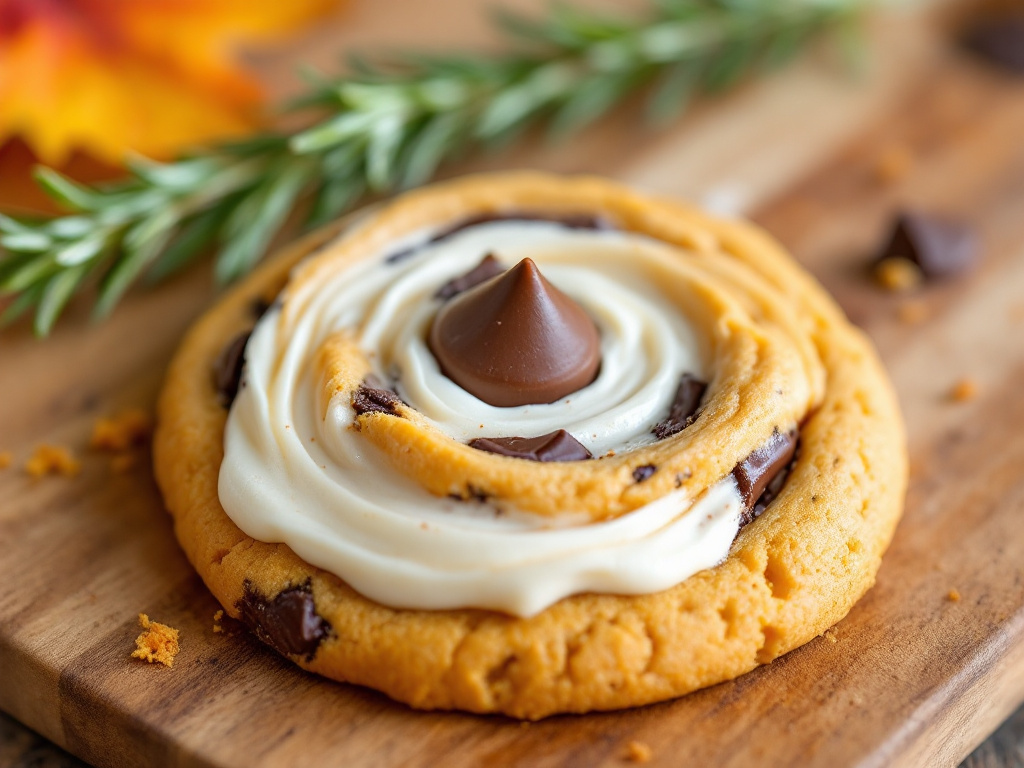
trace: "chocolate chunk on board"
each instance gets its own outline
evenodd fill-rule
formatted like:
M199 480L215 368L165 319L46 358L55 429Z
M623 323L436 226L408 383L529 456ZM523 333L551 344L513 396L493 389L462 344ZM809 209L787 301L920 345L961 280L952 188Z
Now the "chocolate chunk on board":
M262 641L284 655L303 656L308 660L312 660L321 642L331 633L331 625L316 613L314 601L309 583L286 589L271 599L259 593L247 578L243 584L243 597L236 604L244 624Z
M652 431L659 440L668 438L680 432L690 425L695 419L708 384L685 372L681 377L676 392L668 417L654 427Z
M999 17L993 17L982 19L969 27L963 37L963 43L968 50L1004 69L1019 76L1024 76L1024 13Z
M366 377L358 389L352 395L352 405L357 415L363 415L367 413L383 413L395 416L400 416L396 407L402 402L396 393L386 388L384 384L373 374Z
M561 429L554 432L534 438L515 437L495 438L480 438L470 441L469 446L475 449L508 457L543 462L557 462L587 460L592 458L590 451L566 431Z
M958 222L918 212L904 212L898 216L885 246L877 257L876 265L888 259L905 258L917 265L926 279L936 279L954 276L963 273L972 267L976 259L978 248L978 239L972 229Z
M236 337L223 349L214 367L214 384L222 406L229 409L237 395L241 379L245 360L244 354L246 346L251 335L251 331L246 331Z
M505 272L507 268L492 254L487 254L480 263L471 270L462 275L451 280L445 284L435 293L435 297L446 301L451 298L484 282L489 279Z
M519 212L481 214L463 219L450 227L439 232L422 244L405 248L386 257L385 262L389 264L397 263L411 257L428 245L439 242L469 228L488 223L502 221L543 221L559 224L570 229L589 229L601 231L615 230L613 223L603 216L588 214L568 214L562 215L523 211Z
M745 512L740 525L748 524L761 513L756 510L765 492L771 490L771 497L764 501L760 511L762 512L770 500L779 493L785 481L785 477L776 485L772 483L787 469L795 456L799 433L795 430L783 433L776 429L766 443L754 451L736 466L732 473L736 481L745 506Z

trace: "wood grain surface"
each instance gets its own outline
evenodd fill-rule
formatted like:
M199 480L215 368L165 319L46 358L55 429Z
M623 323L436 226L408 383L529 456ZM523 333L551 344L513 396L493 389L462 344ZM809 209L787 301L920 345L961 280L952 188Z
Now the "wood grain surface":
M451 765L620 765L632 739L650 746L653 765L954 766L1024 699L1024 395L1024 84L973 60L951 44L950 13L918 12L880 17L871 30L873 68L862 80L850 80L813 54L794 69L701 105L675 128L656 134L644 130L628 107L569 145L553 147L538 143L454 171L525 166L602 173L644 188L747 212L782 240L875 339L901 396L910 434L912 476L906 514L874 588L829 635L735 681L672 702L619 713L555 718L529 725L497 717L414 712L370 691L323 681L295 668L229 624L227 635L211 631L216 605L179 551L152 480L146 455L130 473L113 472L110 457L85 450L93 420L132 405L151 408L165 366L187 324L216 296L206 269L199 268L166 285L130 298L109 323L91 328L80 305L51 339L40 344L23 325L0 337L0 451L13 450L16 464L0 475L0 708L86 761L101 766ZM900 320L907 298L884 294L866 278L865 265L895 210L910 204L974 221L985 241L984 260L970 277L926 288L912 297L924 322ZM384 47L401 42L488 41L473 0L391 1L385 14L376 3L358 3L337 30L324 28L294 51L316 60L345 46ZM172 670L129 660L140 610L181 630L182 650ZM41 441L74 447L84 469L78 477L30 480L19 468ZM896 146L915 159L907 177L882 184L876 166ZM949 390L965 376L977 383L978 397L954 403ZM278 73L281 60L266 58L259 66Z

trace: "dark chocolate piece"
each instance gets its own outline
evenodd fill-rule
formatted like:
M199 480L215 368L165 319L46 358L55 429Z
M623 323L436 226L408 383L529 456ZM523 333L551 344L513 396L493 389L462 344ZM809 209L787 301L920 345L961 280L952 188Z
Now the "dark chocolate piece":
M991 62L1017 75L1024 75L1024 14L1016 14L982 19L969 28L964 36L964 44L969 50Z
M650 478L657 471L657 467L654 465L643 465L634 469L632 476L637 483L640 483Z
M288 588L270 600L256 590L247 578L243 584L243 597L235 604L241 614L240 618L261 641L285 655L303 656L308 660L312 660L321 642L331 633L331 625L317 614L309 582L297 587Z
M565 430L560 430L534 438L513 437L497 438L480 438L470 441L469 446L476 449L509 457L544 462L580 461L593 458L590 451Z
M700 404L708 385L688 373L683 373L680 379L668 417L654 427L652 431L659 440L667 438L680 432L690 425L696 418Z
M737 483L746 508L741 525L748 523L760 514L756 509L766 491L771 490L771 495L763 504L761 512L781 489L785 478L776 485L772 484L795 457L798 435L796 429L782 434L777 428L772 434L767 443L754 451L736 466L732 473Z
M528 257L511 269L455 297L439 310L429 334L429 345L444 374L476 397L494 406L503 407L554 402L590 384L596 376L600 365L600 337L595 323L578 304L548 282Z
M428 245L439 242L467 229L483 224L500 221L544 221L561 225L570 229L589 229L603 231L616 229L606 217L589 214L570 214L560 215L526 211L520 212L496 213L481 214L466 218L437 233L424 243L406 248L389 255L385 260L389 264L397 263L414 255Z
M493 254L488 254L476 267L462 275L451 280L445 284L435 293L435 297L446 301L451 298L472 288L486 281L491 278L503 273L506 269Z
M974 232L968 227L960 223L917 212L905 212L897 218L887 244L877 258L877 263L892 258L905 258L917 265L926 279L935 279L953 276L965 272L974 264L978 248L978 241Z
M214 384L222 406L229 409L237 394L241 380L245 359L244 354L246 345L251 335L250 330L235 337L222 351L215 365L214 372Z
M400 416L396 407L402 402L396 393L386 388L384 384L373 374L366 377L358 389L352 395L352 405L357 415L363 415L367 413L383 413L395 416Z

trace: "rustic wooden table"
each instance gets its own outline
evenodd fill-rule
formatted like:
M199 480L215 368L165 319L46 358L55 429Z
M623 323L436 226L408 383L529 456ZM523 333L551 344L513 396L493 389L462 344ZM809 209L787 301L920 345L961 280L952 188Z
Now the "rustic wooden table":
M880 17L870 30L870 73L854 82L817 56L725 97L702 102L682 122L659 134L643 129L628 106L568 145L530 144L452 171L518 167L602 173L645 189L700 201L750 215L782 240L875 340L899 391L910 430L912 477L907 512L875 587L833 634L738 680L669 704L619 714L548 721L524 728L495 719L416 714L362 691L313 680L247 640L210 633L213 604L174 544L145 463L128 475L113 476L106 458L86 455L82 476L30 483L15 466L0 475L0 541L22 541L0 558L0 707L91 762L112 765L287 765L314 754L377 764L481 763L617 765L630 738L649 741L659 764L686 757L695 764L955 765L1024 700L1024 541L1019 520L1024 508L1024 400L1019 392L1024 360L1024 84L967 56L953 44L956 8ZM24 325L0 337L0 450L13 450L20 464L38 441L50 440L83 450L93 418L129 405L151 406L168 355L188 323L215 297L206 270L202 266L165 286L131 297L107 325L88 329L81 304L45 344L31 340ZM337 50L491 42L478 0L390 0L387 6L363 0L345 18L258 62L277 97L296 89L286 64L303 58L332 70ZM884 294L864 276L864 265L896 208L907 205L942 210L977 223L986 243L983 264L967 279L929 288L914 297L920 322L907 322L907 299ZM181 663L172 670L149 669L127 660L140 609L184 629ZM0 717L0 765L82 765L5 716ZM966 760L969 766L1023 765L1024 711L1020 710ZM878 164L895 151L911 159L904 176L880 179ZM977 381L978 397L951 404L948 389L964 375Z

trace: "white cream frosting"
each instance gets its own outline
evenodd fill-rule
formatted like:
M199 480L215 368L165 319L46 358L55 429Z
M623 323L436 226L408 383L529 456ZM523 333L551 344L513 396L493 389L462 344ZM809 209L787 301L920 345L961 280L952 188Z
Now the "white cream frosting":
M228 417L218 493L226 512L243 531L257 540L287 543L301 558L340 577L363 595L389 606L421 609L488 608L528 617L568 595L579 593L642 594L663 590L724 559L739 527L742 501L730 476L693 501L680 490L612 521L583 524L572 509L556 520L521 513L510 507L435 497L390 466L384 457L350 428L355 415L347 398L333 398L323 419L317 406L317 378L312 363L316 350L332 333L351 328L383 380L397 375L398 390L405 401L450 436L464 442L477 436L536 436L564 427L597 456L649 442L651 428L667 414L681 372L705 376L695 335L684 314L659 291L656 276L678 254L670 246L633 234L569 229L546 222L500 221L469 228L389 265L380 255L342 270L326 282L287 295L287 313L271 312L258 324L247 346L245 379ZM490 251L508 266L529 255L552 283L580 303L598 323L602 339L602 369L593 384L553 404L500 408L485 404L443 375L425 342L438 301L432 296L442 284L474 267Z

